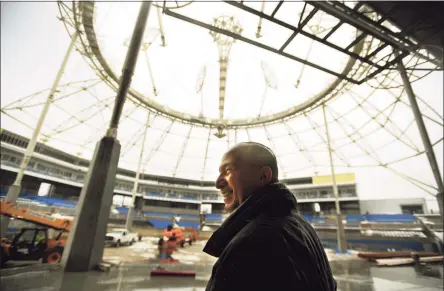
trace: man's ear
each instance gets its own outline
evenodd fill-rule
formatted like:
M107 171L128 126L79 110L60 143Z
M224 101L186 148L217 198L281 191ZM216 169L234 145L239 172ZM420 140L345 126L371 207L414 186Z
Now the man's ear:
M272 180L272 169L268 166L263 166L261 170L261 179L262 185L264 185L269 184Z

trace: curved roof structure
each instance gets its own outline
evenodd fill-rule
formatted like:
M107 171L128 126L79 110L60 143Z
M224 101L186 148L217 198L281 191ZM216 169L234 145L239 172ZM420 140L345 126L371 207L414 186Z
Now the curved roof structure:
M192 2L182 7L151 7L142 48L118 130L118 139L122 146L119 167L133 170L137 169L145 132L146 138L142 156L142 171L149 174L199 180L213 180L217 175L220 158L230 146L243 141L256 141L269 146L277 153L281 176L288 178L327 174L330 170L326 131L326 123L331 137L334 162L338 172L356 172L364 196L390 195L393 191L435 194L437 190L397 65L402 58L407 70L440 165L443 160L443 71L437 69L436 60L421 49L411 53L409 46L414 40L387 39L371 31L367 33L333 15L331 8L298 2L279 4L281 2L211 3ZM43 126L39 141L87 159L91 158L97 141L105 134L110 120L122 67L140 3L68 3L8 4L9 8L38 23L24 23L18 32L12 28L14 19L2 19L2 70L12 72L7 78L2 73L2 127L29 137L41 112L52 82L75 28L80 34ZM395 34L400 31L364 5L348 2L341 9L358 12Z

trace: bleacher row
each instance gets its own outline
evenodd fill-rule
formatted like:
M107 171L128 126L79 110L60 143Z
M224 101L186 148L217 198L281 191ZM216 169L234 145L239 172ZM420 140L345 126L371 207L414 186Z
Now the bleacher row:
M153 192L147 192L145 195L149 197L167 198L171 198L189 200L194 200L194 201L198 200L198 196L194 195L185 195L187 194L182 195L174 193L169 193L165 194ZM216 195L207 195L203 194L202 196L202 200L222 200Z
M388 223L392 222L403 223L412 223L416 221L415 215L410 214L366 214L362 215L345 215L345 219L347 224L354 224L359 223L364 221L373 222L381 222ZM311 215L304 215L304 218L308 221L312 223L327 223L327 218L323 217L314 217Z
M25 193L20 196L17 202L23 204L58 208L64 213L63 209L70 210L67 215L71 214L78 203L74 201L68 201L59 198L39 196ZM363 221L374 222L387 222L412 223L416 221L415 215L407 214L366 214L364 215L346 215L345 220L348 225L359 225L359 223ZM173 212L169 213L162 212L138 211L134 211L134 218L140 220L146 220L156 228L163 228L170 223L174 215L177 215ZM199 227L199 216L191 214L180 214L181 220L180 224L186 226ZM305 219L311 223L316 224L328 224L328 219L324 217L314 217L311 215L304 215ZM222 214L217 213L205 214L205 221L210 222L222 222ZM116 209L119 213L118 217L125 216L128 212L128 207L116 207ZM0 199L3 199L6 194L6 193L0 193Z
M51 197L47 197L24 193L18 198L17 202L27 207L33 206L38 210L43 210L42 208L50 208L54 207L60 210L60 212L66 215L74 215L74 210L77 204L75 201L67 201L63 199ZM142 211L133 211L134 219L147 221L151 225L156 228L164 228L169 224L171 224L172 218L177 214L173 212L169 213L162 212ZM186 227L192 227L198 229L200 220L199 215L187 214L180 214L181 220L180 225ZM128 212L128 207L116 207L115 209L120 213L116 215L111 214L111 217L118 218L125 218ZM206 214L206 220L213 222L222 222L222 215L217 213L213 213L211 214ZM0 199L4 199L7 193L3 192L0 195ZM47 211L50 209L44 209Z

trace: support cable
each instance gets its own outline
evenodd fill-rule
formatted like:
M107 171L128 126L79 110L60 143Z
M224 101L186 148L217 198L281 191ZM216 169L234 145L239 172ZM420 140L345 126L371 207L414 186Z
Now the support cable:
M176 164L173 171L172 176L173 177L177 176L176 175L177 170L183 157L185 150L188 144L193 126L190 126L188 132L184 141L182 145L180 153L177 159Z
M206 164L208 157L208 151L211 138L211 127L208 131L208 134L206 146L204 158L202 170L201 180L203 181L204 180L204 176L206 165Z

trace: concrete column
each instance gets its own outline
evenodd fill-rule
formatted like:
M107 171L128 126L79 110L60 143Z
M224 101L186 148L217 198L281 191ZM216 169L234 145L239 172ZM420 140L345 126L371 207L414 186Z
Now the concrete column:
M135 25L123 68L114 108L107 134L97 145L94 156L89 168L76 210L76 215L61 262L65 271L83 272L95 268L102 261L105 236L113 198L117 168L121 146L116 138L120 118L126 98L127 93L130 87L142 41L151 5L151 2L142 2L138 17Z
M101 261L103 254L105 236L112 203L113 192L115 185L115 178L117 170L117 166L121 147L118 141L113 138L108 137L104 137L97 145L93 159L86 178L85 185L82 189L76 211L76 216L62 258L62 264L66 271L87 271L96 267Z

